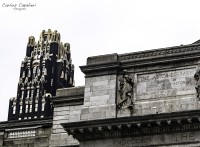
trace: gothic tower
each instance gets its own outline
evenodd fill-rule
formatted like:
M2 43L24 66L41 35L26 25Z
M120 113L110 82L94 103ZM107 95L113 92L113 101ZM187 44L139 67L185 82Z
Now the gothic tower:
M71 62L70 44L68 43L63 44L60 40L61 38L60 34L55 30L53 33L50 29L47 31L42 31L38 42L36 42L34 37L32 36L29 37L26 51L26 55L21 65L20 74L17 93L17 97L11 98L10 100L9 109L8 120L18 120L39 118L50 117L53 113L53 106L51 105L49 97L55 96L57 88L63 88L70 87L74 86L74 66Z

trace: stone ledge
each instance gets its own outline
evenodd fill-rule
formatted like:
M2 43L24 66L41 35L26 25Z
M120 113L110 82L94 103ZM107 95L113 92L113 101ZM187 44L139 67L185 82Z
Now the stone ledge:
M53 97L50 98L53 103L55 106L55 107L72 106L79 105L83 105L84 97L84 91L85 87L83 86L79 86L81 87L66 88L62 89L58 89L57 91L57 95Z
M160 65L172 63L175 63L192 61L196 60L200 58L200 44L188 44L190 45L185 45L172 47L157 49L138 52L123 54L119 54L121 55L115 54L103 55L91 57L88 58L87 65L83 66L80 66L81 71L87 76L85 77L93 77L98 76L115 74L123 68L138 67L142 66L145 67L151 65Z
M60 97L62 96L58 97L54 97L50 98L53 103L55 106L56 107L70 106L83 105L84 101L84 97L83 95L79 95L79 96L68 97L64 96Z
M56 92L56 97L63 96L75 96L84 94L84 88L86 87L82 86L77 86L79 87L66 88L58 89Z
M53 118L51 117L47 118L37 119L32 120L34 119L20 120L11 121L1 122L0 125L0 130L10 129L20 127L25 127L36 126L40 125L39 126L47 127L51 127L53 123Z
M156 49L144 51L129 53L124 54L120 54L119 57L120 61L124 61L133 60L135 61L140 60L151 60L157 58L163 59L161 58L166 57L171 57L183 55L189 55L197 53L200 53L200 44L187 44L189 45L184 45L171 47Z
M146 135L162 133L176 132L192 130L198 130L200 127L200 114L199 110L194 110L192 111L188 111L169 113L149 115L118 118L105 119L99 120L87 121L68 123L63 123L61 124L69 134L73 135L74 137L80 141L83 140L89 140L107 138L120 137L124 137L132 135L140 136L141 135Z
M84 77L88 78L86 77L91 77L100 76L109 75L116 74L118 70L120 67L120 62L118 61L114 61L116 62L109 62L101 64L88 65L84 66L80 66L81 71L87 76Z
M88 57L87 60L87 65L94 65L103 64L107 63L114 62L118 61L118 54L116 53L112 54L111 54L96 56Z
M120 65L119 63L118 54L114 53L115 54L110 54L97 56L89 57L87 59L87 65L83 66L80 66L81 71L86 74L86 77L90 77L106 75L116 74L118 69Z
M70 106L83 105L84 101L84 96L82 95L77 95L79 96L68 97L64 96L54 97L50 98L53 103L55 107L59 107Z

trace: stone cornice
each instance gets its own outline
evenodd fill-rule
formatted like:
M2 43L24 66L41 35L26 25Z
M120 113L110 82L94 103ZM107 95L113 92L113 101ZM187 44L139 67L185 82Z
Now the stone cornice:
M75 96L57 96L50 98L53 104L58 107L61 106L70 106L79 105L83 105L84 97L84 95L77 95Z
M143 66L163 64L167 63L167 64L171 63L175 63L193 61L200 58L200 44L188 44L190 45L178 46L166 48L157 49L138 52L125 54L121 54L119 55L119 59L121 63L121 67L124 68L135 67L139 66Z
M21 120L11 121L1 122L0 125L0 130L10 129L12 128L29 127L38 126L47 127L51 127L53 122L53 118L51 117L47 118L36 119L32 120L34 119Z
M115 74L117 73L117 69L120 67L120 63L118 58L118 54L114 53L116 54L101 55L99 56L89 57L87 60L87 65L83 66L80 66L81 71L84 73L85 73L86 77L100 76L105 75Z
M62 96L71 96L71 97L80 95L84 95L84 88L86 87L82 86L76 86L78 87L65 88L59 89L56 91L56 95L57 97Z
M124 137L132 135L138 136L143 135L165 133L167 133L179 131L179 132L188 130L193 131L199 129L200 129L200 112L199 110L195 110L193 111L189 111L169 113L158 114L142 116L125 117L100 120L95 120L78 122L68 123L61 124L68 133L73 135L76 139L81 140L89 140L107 138L120 137Z
M81 71L85 74L86 74L86 77L98 76L105 75L116 74L117 72L117 70L120 66L120 62L116 61L118 62L113 62L101 64L92 65L80 66Z
M82 72L85 73L86 77L100 76L103 75L115 74L122 68L127 68L131 67L144 66L156 64L171 63L177 63L180 61L192 61L196 59L200 58L200 44L190 44L188 45L184 45L165 48L136 52L117 55L119 54L113 54L100 56L90 57L88 59L87 65L83 66L80 66Z
M50 98L52 103L57 107L64 106L65 106L82 105L84 100L84 91L85 87L83 86L77 86L79 87L66 88L58 89L56 95L56 96Z
M120 61L124 61L133 60L137 61L138 60L151 60L157 58L169 57L180 56L193 54L200 53L200 44L190 44L188 45L175 46L173 47L163 48L151 50L144 51L132 53L122 54L119 55Z

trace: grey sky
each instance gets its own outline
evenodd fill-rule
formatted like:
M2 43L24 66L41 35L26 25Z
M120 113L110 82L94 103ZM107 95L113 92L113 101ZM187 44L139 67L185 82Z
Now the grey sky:
M0 71L0 97L1 101L0 106L0 121L6 121L7 117L9 98L16 96L18 79L19 79L20 65L25 56L27 40L30 35L33 35L38 40L40 32L44 29L58 30L61 34L61 38L62 42L67 42L71 44L72 59L75 66L75 86L84 85L84 76L78 67L86 64L86 60L88 56L94 56L102 54L117 53L125 53L158 48L174 46L184 44L189 44L199 39L200 39L200 15L199 0L59 0L0 0L0 30L1 34L0 41L1 52L0 65L1 70ZM36 7L28 8L25 10L17 11L10 7L3 7L3 3L10 4L29 3L36 4Z

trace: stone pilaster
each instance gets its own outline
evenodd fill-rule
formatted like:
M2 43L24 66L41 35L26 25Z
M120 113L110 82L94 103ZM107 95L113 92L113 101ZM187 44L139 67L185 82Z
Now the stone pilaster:
M87 60L87 65L85 66L80 66L81 70L85 73L86 77L85 82L84 103L83 107L81 111L81 121L91 120L102 119L111 118L115 118L116 116L116 98L117 78L117 74L119 66L118 55L116 54L110 54L108 55L99 56L93 57L89 57Z

